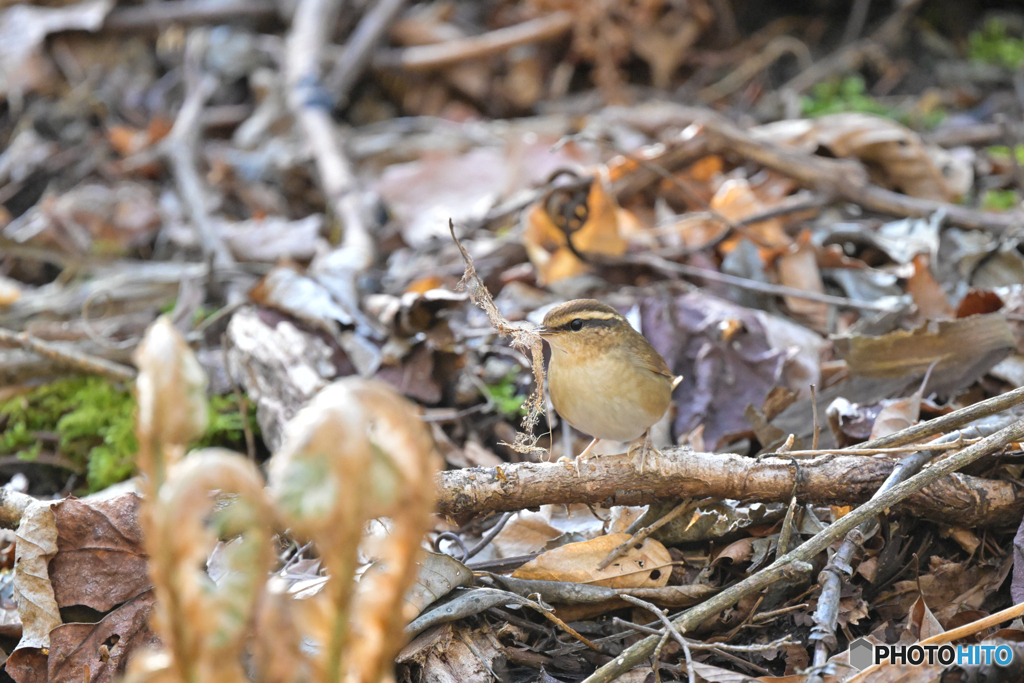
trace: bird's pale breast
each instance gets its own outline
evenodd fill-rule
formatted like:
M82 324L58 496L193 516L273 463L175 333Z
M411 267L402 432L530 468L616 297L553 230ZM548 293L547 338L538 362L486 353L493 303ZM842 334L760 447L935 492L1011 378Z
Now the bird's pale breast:
M671 380L667 377L636 366L612 352L595 356L581 363L578 358L568 364L563 351L553 348L549 372L551 399L557 413L577 430L596 438L627 442L638 438L664 415L671 401ZM629 368L630 377L623 377L623 367Z

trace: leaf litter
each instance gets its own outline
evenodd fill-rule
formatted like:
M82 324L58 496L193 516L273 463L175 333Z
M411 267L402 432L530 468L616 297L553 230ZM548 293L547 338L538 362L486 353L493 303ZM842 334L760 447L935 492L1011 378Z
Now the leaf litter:
M1015 486L1024 469L1016 433L1024 371L1021 115L1012 92L1024 22L1012 7L950 13L951 0L873 7L865 16L822 7L807 15L781 4L510 2L484 8L461 2L371 3L336 14L334 1L301 0L290 18L266 4L75 2L52 7L0 4L0 466L4 525L18 530L0 586L6 614L0 642L14 680L114 680L128 676L322 681L341 671L335 652L369 681L395 669L399 680L646 680L650 679L917 680L992 673L892 666L852 673L849 644L1019 639L1021 508ZM551 305L586 296L614 305L686 379L651 436L661 452L642 473L614 442L579 469L545 461L578 453L588 442L552 412L544 387L544 346L531 329ZM338 480L301 443L336 445L350 437L315 426L327 414L373 441L344 451L354 469ZM866 502L967 457L973 462L901 500ZM872 520L800 556L801 543L846 525L865 509ZM451 467L434 482L431 457L414 458L429 434ZM251 462L273 459L270 494ZM340 485L364 508L331 508ZM647 535L686 496L684 513ZM349 618L354 636L328 643ZM70 498L127 479L96 498ZM773 568L793 548L800 558Z

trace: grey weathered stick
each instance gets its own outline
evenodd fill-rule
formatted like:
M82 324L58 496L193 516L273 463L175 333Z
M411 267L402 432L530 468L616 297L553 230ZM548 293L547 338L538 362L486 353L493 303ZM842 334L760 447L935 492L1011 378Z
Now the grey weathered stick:
M682 632L692 630L707 618L736 604L742 597L762 589L767 584L762 575L787 568L798 563L805 563L860 524L908 497L913 493L979 459L1024 438L1024 420L1020 420L1009 426L901 483L838 520L791 552L780 558L770 566L727 589L704 603L685 612L673 621ZM640 663L653 651L658 639L652 636L635 644L586 679L583 683L607 683Z
M364 71L371 58L372 52L400 13L407 0L379 0L370 7L348 39L331 72L325 80L327 90L336 97L335 106L339 108L347 106L350 91Z
M212 260L215 267L222 268L233 266L235 259L221 237L219 228L210 218L208 204L208 193L199 174L196 156L196 150L202 130L200 123L201 115L206 102L217 88L216 78L208 74L203 76L187 94L171 131L161 145L161 151L170 163L179 194L207 258Z
M436 44L415 46L381 52L374 60L374 67L396 67L411 71L438 69L469 60L485 58L491 55L508 50L515 46L555 38L569 31L573 25L573 16L570 12L557 11L548 15L479 35Z
M810 641L816 641L813 666L818 669L825 666L829 652L836 647L835 629L838 617L843 575L849 576L852 572L851 562L856 551L877 527L877 518L869 518L848 533L843 542L819 576L821 591L813 617L815 623L810 636ZM931 459L940 455L941 451L937 449L915 452L901 460L874 497L878 496L916 473ZM952 432L929 444L937 446L962 443L964 439L987 436L1013 422L1013 417L1009 415L999 415L974 425L963 431ZM820 674L816 674L815 681L821 681Z
M992 398L984 400L935 419L920 423L886 436L871 440L857 445L858 449L883 448L901 446L939 434L943 434L959 428L973 421L1008 409L1024 402L1024 386Z
M121 382L133 380L137 374L134 368L99 357L85 354L34 337L25 332L17 333L4 329L0 329L0 346L27 349L69 368L88 373L103 376L115 381Z

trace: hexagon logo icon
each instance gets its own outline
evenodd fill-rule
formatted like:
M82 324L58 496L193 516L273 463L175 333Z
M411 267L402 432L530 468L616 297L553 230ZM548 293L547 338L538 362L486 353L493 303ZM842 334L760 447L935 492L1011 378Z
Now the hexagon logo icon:
M873 655L874 647L869 641L864 638L858 638L850 644L849 651L849 662L851 666L859 670L864 670L873 664Z

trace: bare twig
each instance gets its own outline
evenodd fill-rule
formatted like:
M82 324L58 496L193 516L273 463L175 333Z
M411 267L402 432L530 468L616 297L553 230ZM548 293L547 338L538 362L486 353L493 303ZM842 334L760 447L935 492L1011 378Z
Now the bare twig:
M518 452L525 453L541 450L536 445L537 436L533 433L544 410L544 387L545 375L543 361L543 347L541 338L531 329L511 325L498 310L486 286L477 274L471 257L456 236L453 222L449 219L449 226L452 237L460 251L464 264L464 274L459 283L459 289L465 289L474 303L485 312L493 328L501 335L510 339L513 346L525 352L528 348L531 354L532 368L536 384L534 391L524 404L528 410L522 422L523 432L517 433L514 443L509 445Z
M136 376L136 372L133 368L102 358L67 349L62 346L41 340L26 332L16 333L10 330L0 329L0 346L11 348L22 348L32 351L61 365L82 372L103 376L117 382L132 381Z
M667 617L664 611L651 603L629 595L621 595L621 599L643 608L655 615L665 627L667 633L672 636L684 651L687 673L691 683L695 683L695 675L692 666L692 660L689 645L673 623Z
M790 90L801 94L817 83L828 78L834 74L853 71L859 68L867 54L873 50L880 51L880 46L890 44L904 33L904 28L924 0L911 0L904 4L869 37L845 45L835 52L802 72L785 84L779 91Z
M347 104L351 90L371 59L372 52L405 5L407 0L379 0L371 6L350 36L332 70L325 80L327 90L336 96L335 106L341 108Z
M314 262L315 268L320 269L320 279L369 336L379 335L379 326L359 310L356 283L357 277L374 263L375 245L363 207L363 191L330 113L329 98L320 86L320 67L328 38L341 4L340 0L303 0L297 5L286 46L286 74L288 106L313 156L319 180L328 205L342 224L344 232L340 246L325 257Z
M410 71L430 70L444 67L464 61L486 57L523 44L538 42L558 37L571 29L573 24L573 17L569 12L558 11L546 16L476 36L430 45L416 46L380 52L372 63L379 68L399 68Z
M206 102L216 89L217 83L215 76L207 74L202 77L193 89L187 94L171 131L161 145L161 151L169 162L184 205L206 256L217 269L234 266L235 259L223 241L218 228L210 218L208 207L208 194L199 173L196 157L196 149L202 130L200 123L202 112Z
M809 566L806 562L862 523L925 487L979 459L1024 438L1024 420L1020 420L942 462L933 466L888 490L840 519L771 565L677 617L673 622L682 632L694 629L707 618L730 607L743 597L760 590L771 583L766 581L766 575L799 566L802 570ZM607 683L642 662L652 652L657 640L652 636L633 645L585 679L585 683ZM780 577L773 577L772 583Z
M858 301L844 297L835 296L808 291L782 285L761 282L685 264L680 264L649 253L642 253L623 257L623 261L646 265L661 272L672 273L707 280L767 294L792 297L853 309L879 311L891 311L892 307L872 302Z
M848 44L858 39L863 29L866 22L870 5L870 0L854 0L842 40L842 44Z
M253 19L276 17L278 11L277 4L271 0L171 0L165 2L144 4L131 6L121 5L111 11L104 22L101 30L109 31L132 32L147 29L158 29L169 24L223 23L237 19Z
M812 444L812 450L816 450L818 449L821 430L818 407L817 388L815 384L811 384L810 389L812 404L813 433Z
M802 69L809 68L813 62L810 51L805 43L791 36L785 35L774 39L766 45L762 51L743 62L720 81L704 88L697 93L697 97L703 102L712 103L731 94L742 87L759 73L767 68L785 54L791 54L796 57Z
M662 450L662 457L649 458L643 474L627 455L608 455L586 462L578 477L572 464L526 462L491 468L473 468L445 471L439 477L439 510L446 515L463 515L512 510L548 504L599 503L606 505L640 505L683 496L704 496L764 502L789 502L797 476L790 461L772 458L758 463L749 457L729 454L696 452L681 448ZM959 474L955 477L941 481L928 491L914 496L907 504L919 518L971 527L1004 526L1024 511L1024 496L1013 482L993 480ZM860 456L832 455L801 462L797 494L800 502L824 504L849 505L866 501L894 469L892 459Z
M691 498L687 497L674 508L655 522L639 530L626 541L611 551L608 555L597 567L598 571L604 570L615 560L622 556L633 545L642 542L661 527L678 517L690 507Z

